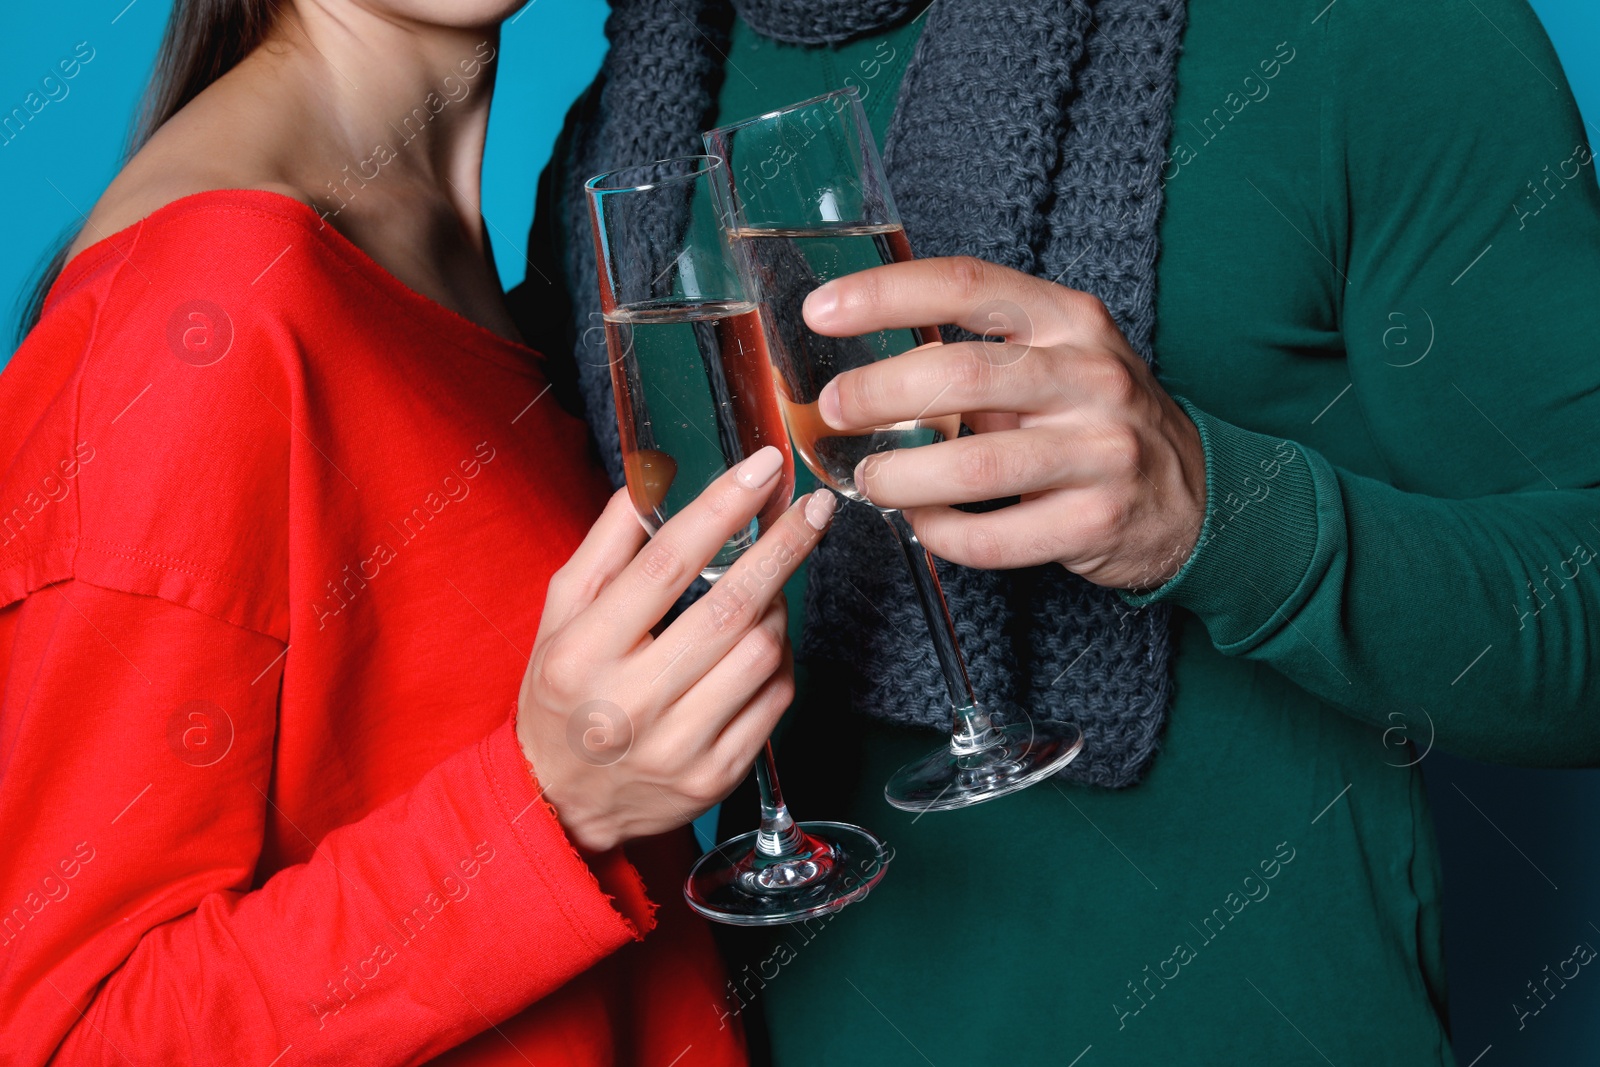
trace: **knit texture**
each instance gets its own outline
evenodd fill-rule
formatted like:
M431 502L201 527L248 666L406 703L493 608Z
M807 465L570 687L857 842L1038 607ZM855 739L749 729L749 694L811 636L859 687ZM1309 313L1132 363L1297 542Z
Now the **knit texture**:
M915 0L832 0L819 3L761 0L735 0L735 5L743 18L765 36L785 42L812 45L840 43L896 24L921 5Z
M907 70L886 139L886 169L910 239L919 256L974 255L1089 292L1105 302L1136 351L1150 361L1162 162L1168 135L1186 0L935 0ZM1066 778L1114 788L1136 783L1156 752L1170 697L1170 623L1165 606L1128 607L1120 597L1053 566L997 573L940 564L940 574L975 689L988 706L1016 703L1035 718L1075 722L1085 731L1085 752L1062 773ZM614 0L606 31L612 43L587 121L579 121L567 165L568 279L579 315L598 323L594 254L581 182L613 167L702 150L698 133L711 119L734 10L760 33L803 43L838 41L893 25L915 5L887 0L703 0L663 5L651 0ZM856 709L889 721L946 730L950 721L949 702L905 562L891 533L872 508L844 506L811 561L802 654L814 669L845 671ZM602 331L579 331L579 380L591 422L614 481L623 477Z

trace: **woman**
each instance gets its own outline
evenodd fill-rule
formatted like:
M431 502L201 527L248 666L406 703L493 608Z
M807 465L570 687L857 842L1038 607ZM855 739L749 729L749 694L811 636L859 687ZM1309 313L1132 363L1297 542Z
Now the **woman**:
M89 217L26 342L0 379L5 515L0 557L0 825L7 861L0 876L0 1032L8 1063L620 1063L743 1063L743 1038L721 1007L722 974L707 933L678 894L692 851L685 825L741 779L792 692L780 585L828 525L831 496L796 504L739 565L738 581L651 634L694 575L771 490L781 459L770 447L750 457L650 540L586 452L583 428L549 401L538 355L521 344L506 312L478 212L478 182L500 22L515 3L218 0L177 5L160 58L141 144Z
M870 509L846 507L807 569L804 683L784 746L790 799L869 824L896 847L897 869L870 901L826 924L755 937L730 989L742 1019L765 1018L778 1064L1451 1063L1441 950L1438 853L1419 764L1432 748L1535 767L1600 763L1600 491L1600 365L1600 194L1583 124L1545 34L1523 0L1445 4L1383 0L676 0L613 0L609 56L545 178L531 254L583 312L585 234L571 188L614 152L670 154L696 145L700 130L848 86L863 97L917 261L863 272L813 293L806 321L828 335L945 322L1008 341L927 349L841 376L818 412L841 432L958 411L977 434L876 460L858 482L876 504L901 508L947 569L945 586L978 691L1085 724L1086 748L1060 781L954 814L901 815L882 804L882 782L948 725L936 663L895 545ZM598 430L609 396L584 336L543 340L572 361ZM1442 791L1482 832L1482 854L1524 862L1451 788ZM1503 1054L1539 1000L1521 996L1484 1064ZM1022 496L1021 505L971 512L953 506ZM546 311L528 329L550 329L568 316Z

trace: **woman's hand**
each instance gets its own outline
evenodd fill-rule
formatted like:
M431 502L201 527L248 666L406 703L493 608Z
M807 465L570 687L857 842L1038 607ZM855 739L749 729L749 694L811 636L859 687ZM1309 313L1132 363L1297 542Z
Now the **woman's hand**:
M686 824L726 796L741 781L794 694L782 585L819 540L834 509L834 496L824 489L796 502L701 599L656 637L650 632L727 539L748 526L777 481L781 456L769 445L711 484L697 499L647 540L624 490L614 496L573 557L551 580L539 631L519 698L516 733L544 791L573 843L595 853Z
M925 546L934 554L964 565L989 569L1016 568L1054 561L1104 587L1151 588L1172 576L1194 549L1206 511L1204 455L1197 429L1128 344L1102 303L1093 296L980 260L950 257L893 264L837 279L809 294L804 311L810 328L831 337L951 322L986 339L927 347L837 376L820 394L819 413L831 427L855 431L918 418L962 414L975 436L871 456L856 470L856 484L876 505L902 509ZM1011 497L1022 497L1017 505L981 515L955 511L949 505Z

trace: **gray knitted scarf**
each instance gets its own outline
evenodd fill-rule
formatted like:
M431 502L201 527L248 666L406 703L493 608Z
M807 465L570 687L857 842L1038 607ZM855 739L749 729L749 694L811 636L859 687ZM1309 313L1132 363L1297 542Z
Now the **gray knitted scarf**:
M913 247L919 256L974 255L1096 294L1106 303L1136 351L1151 359L1161 166L1168 134L1186 0L934 0L907 70L886 140L886 168ZM1117 596L1053 566L991 573L941 563L940 571L975 689L985 703L1016 702L1036 717L1075 721L1085 730L1085 752L1063 773L1071 779L1115 788L1136 783L1154 755L1169 702L1170 626L1165 608L1128 609ZM913 0L730 0L614 0L606 29L611 46L566 160L567 277L580 325L599 321L593 249L581 183L589 176L615 167L703 151L699 135L712 119L734 13L772 39L823 47L896 25L922 6ZM856 708L889 721L947 730L949 702L903 557L880 516L864 505L845 506L811 561L803 655L813 670L843 670ZM614 480L622 481L618 436L603 338L579 327L578 378L591 425Z

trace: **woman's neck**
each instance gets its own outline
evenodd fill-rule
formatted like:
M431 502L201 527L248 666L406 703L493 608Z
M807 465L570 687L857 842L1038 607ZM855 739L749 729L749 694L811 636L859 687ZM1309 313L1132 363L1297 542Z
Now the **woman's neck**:
M469 237L480 235L480 174L499 44L499 27L458 28L403 22L350 5L335 15L310 2L286 10L268 42L228 77L244 89L248 83L285 100L286 117L300 111L281 131L296 127L306 131L307 142L285 162L290 183L303 190L326 219L380 205L397 195L414 196L428 188L450 205Z
M499 42L497 26L458 28L401 22L348 3L337 17L313 0L286 5L268 40L166 122L126 165L91 212L72 254L189 194L216 189L264 189L307 202L333 228L412 289L506 337L516 337L489 249L480 207L480 173Z

